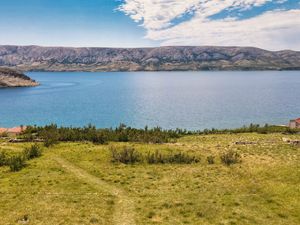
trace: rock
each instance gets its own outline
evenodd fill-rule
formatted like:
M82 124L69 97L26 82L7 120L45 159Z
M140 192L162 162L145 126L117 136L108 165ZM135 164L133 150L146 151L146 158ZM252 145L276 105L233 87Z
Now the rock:
M283 142L290 143L291 140L287 138L282 138Z

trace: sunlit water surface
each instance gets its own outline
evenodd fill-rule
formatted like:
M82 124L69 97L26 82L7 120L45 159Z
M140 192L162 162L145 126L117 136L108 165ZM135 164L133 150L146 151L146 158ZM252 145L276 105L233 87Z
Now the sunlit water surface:
M82 72L74 73L62 72L58 73L44 72L26 73L42 84L41 86L29 88L0 88L0 127L10 127L20 125L43 125L53 123L66 126L83 126L90 123L100 127L114 127L122 123L135 127L158 126L165 128L185 128L191 130L195 130L207 128L230 128L252 123L286 124L291 118L300 117L300 71L276 71L272 72L133 72L111 73L88 73Z

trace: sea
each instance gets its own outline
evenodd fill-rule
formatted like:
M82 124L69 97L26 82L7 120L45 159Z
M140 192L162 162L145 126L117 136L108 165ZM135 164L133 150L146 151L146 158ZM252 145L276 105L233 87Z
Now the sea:
M300 71L207 71L203 72L64 72L31 72L26 74L40 83L39 87L13 88L0 88L0 127L12 127L22 125L45 125L53 123L62 126L82 127L91 124L99 128L118 127L121 123L135 128L152 127L158 126L164 129L173 129L178 128L190 130L199 130L215 128L237 128L251 123L264 125L268 124L285 125L292 119L300 117Z

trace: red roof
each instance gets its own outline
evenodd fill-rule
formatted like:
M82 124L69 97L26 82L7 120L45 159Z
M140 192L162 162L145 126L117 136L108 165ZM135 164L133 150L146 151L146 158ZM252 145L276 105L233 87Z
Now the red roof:
M6 131L9 133L21 133L22 131L21 127L13 127L15 128L10 128Z
M26 129L25 125L23 128L19 127L9 128L0 128L0 133L5 133L3 132L12 133L16 133L16 134L20 133L25 130L26 130Z
M300 123L300 118L299 118L295 120L297 123Z

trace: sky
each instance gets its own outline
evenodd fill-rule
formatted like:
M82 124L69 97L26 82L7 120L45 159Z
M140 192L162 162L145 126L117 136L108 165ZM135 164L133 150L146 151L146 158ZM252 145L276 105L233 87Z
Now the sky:
M185 45L249 46L259 47L270 50L281 50L285 49L300 50L300 0L0 0L0 45L32 45L55 46L92 47L148 47L157 46Z

